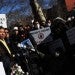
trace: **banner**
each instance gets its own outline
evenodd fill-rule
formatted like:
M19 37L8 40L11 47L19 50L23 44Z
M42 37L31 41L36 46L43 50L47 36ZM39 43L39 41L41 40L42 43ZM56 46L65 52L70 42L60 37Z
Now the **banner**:
M71 45L75 44L75 27L74 27L70 29L66 32L70 45Z
M61 52L63 50L65 53L65 47L61 39L58 39L52 42L51 43L49 46L49 50L53 55L57 49L60 49Z
M7 22L6 15L4 14L0 14L0 26L5 27L3 28L7 28Z
M6 75L5 72L3 65L2 61L1 63L0 61L0 75Z
M75 7L75 0L65 0L66 4L67 10L70 11Z
M50 27L47 27L42 29L31 31L30 33L31 35L34 39L37 45L38 45L44 41L46 40L46 42L49 41L53 40L52 39L51 35L50 37L51 32ZM49 35L49 39L47 38Z

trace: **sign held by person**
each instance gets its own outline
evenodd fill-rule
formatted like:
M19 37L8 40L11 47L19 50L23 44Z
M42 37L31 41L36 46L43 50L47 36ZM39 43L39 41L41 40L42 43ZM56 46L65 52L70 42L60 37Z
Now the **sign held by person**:
M3 28L7 28L7 23L6 14L0 14L0 26L5 27Z
M51 34L51 30L50 30L50 27L46 27L47 28L39 29L39 30L35 30L30 32L31 35L34 39L37 45L38 45L43 42L45 39L47 39L48 36L50 37L50 34ZM50 39L48 41L53 39ZM46 41L47 41L47 40Z
M2 61L1 63L0 61L0 75L6 75L3 65Z
M74 27L70 29L66 32L70 45L71 45L75 44L75 27Z
M49 50L53 55L57 50L61 52L65 52L65 47L61 39L60 38L50 43Z

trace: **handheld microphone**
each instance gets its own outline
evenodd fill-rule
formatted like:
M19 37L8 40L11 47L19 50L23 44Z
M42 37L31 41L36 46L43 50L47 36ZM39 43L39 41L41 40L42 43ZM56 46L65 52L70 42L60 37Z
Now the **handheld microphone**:
M16 45L20 48L22 48L26 49L26 45L25 45L18 43L18 45Z
M19 48L28 49L35 52L35 49L28 45L28 46L18 43L18 45L17 45Z

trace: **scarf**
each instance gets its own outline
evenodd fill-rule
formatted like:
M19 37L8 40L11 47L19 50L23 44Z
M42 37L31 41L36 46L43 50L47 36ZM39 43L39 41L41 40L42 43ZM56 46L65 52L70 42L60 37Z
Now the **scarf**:
M11 52L6 43L5 40L1 40L0 38L0 41L6 48L9 54L11 55Z

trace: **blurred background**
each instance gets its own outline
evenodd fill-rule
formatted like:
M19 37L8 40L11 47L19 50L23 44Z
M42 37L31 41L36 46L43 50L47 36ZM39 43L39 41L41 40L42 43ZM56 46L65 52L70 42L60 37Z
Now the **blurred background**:
M35 13L34 15L33 10L36 8L33 8L32 4L31 6L31 2L36 1L37 1L37 2L42 9L44 15L46 19L50 18L48 19L53 19L59 16L65 19L67 19L65 18L69 15L67 13L71 11L72 11L73 7L74 9L75 4L75 0L32 0L34 1L30 0L0 0L0 14L6 14L7 16L8 26L12 25L16 22L18 22L22 24L22 25L26 25L29 24L34 17Z

